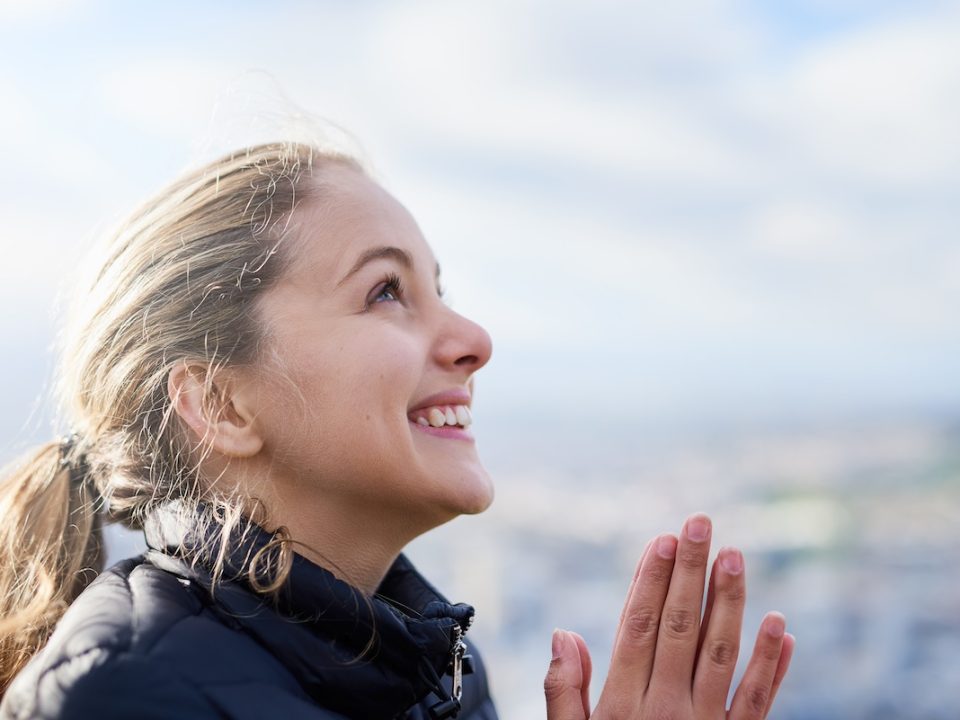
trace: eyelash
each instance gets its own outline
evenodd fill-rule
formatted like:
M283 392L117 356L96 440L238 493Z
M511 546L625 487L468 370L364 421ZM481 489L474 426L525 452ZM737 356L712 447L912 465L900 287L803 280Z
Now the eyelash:
M388 273L382 280L367 307L387 301L378 299L390 290L394 296L394 301L402 301L405 293L404 286L399 275L395 273ZM437 293L442 301L447 302L446 295L446 289L438 284Z
M404 295L404 290L401 278L395 273L390 273L383 279L369 305L385 302L378 299L389 291L393 294L395 301L401 301Z

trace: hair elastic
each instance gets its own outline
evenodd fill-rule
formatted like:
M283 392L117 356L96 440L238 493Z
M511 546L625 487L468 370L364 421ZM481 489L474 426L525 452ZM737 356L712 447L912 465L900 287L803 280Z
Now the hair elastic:
M59 444L60 460L60 464L63 468L71 465L71 457L74 447L79 443L79 435L76 433L72 433L62 437Z
M90 474L85 451L82 450L83 445L81 436L74 432L61 438L59 446L61 468L69 469L70 483L77 486L88 484L92 487L94 486L88 480ZM78 453L77 448L82 448Z

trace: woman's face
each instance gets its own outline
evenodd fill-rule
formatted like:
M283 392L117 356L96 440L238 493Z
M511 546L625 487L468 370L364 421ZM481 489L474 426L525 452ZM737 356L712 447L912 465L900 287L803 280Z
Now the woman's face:
M451 310L440 297L437 262L413 218L399 202L358 170L336 163L321 170L322 198L306 202L294 213L290 263L278 282L263 294L258 309L267 332L258 364L255 423L263 439L272 481L279 481L306 501L334 504L348 511L398 512L431 525L487 508L493 497L492 483L479 459L469 424L474 373L489 361L492 347L487 331Z

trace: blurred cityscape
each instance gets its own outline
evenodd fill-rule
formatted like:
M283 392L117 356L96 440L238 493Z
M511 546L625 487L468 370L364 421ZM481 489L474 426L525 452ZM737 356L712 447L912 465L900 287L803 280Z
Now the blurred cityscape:
M550 636L554 626L575 630L585 636L594 660L593 699L598 698L609 657L611 640L634 564L650 535L679 529L687 514L702 509L714 519L714 551L724 544L742 548L747 562L748 606L739 669L741 673L761 617L767 610L782 610L797 641L796 655L771 717L787 720L955 720L960 714L960 429L957 421L927 419L898 422L866 421L839 425L705 433L669 438L629 426L576 428L541 422L490 438L483 450L497 483L498 500L485 516L461 519L416 542L409 553L449 596L476 604L479 619L472 633L489 664L502 718L513 720L545 716L540 684L550 657Z
M470 637L483 649L502 719L523 720L545 716L541 686L550 655L550 636L555 626L577 631L585 637L594 660L593 699L598 699L606 672L614 630L636 560L651 535L678 530L687 514L708 511L714 522L714 548L730 544L743 549L747 567L748 599L738 676L742 672L760 620L769 609L782 611L798 641L793 663L770 717L774 720L957 720L960 706L960 424L956 419L876 420L706 432L662 432L625 423L579 427L559 419L522 423L517 420L484 418L496 431L484 436L482 452L497 484L497 501L481 516L459 519L413 542L408 552L421 570L453 600L473 603L479 615ZM139 537L113 529L110 546L113 559L139 552Z

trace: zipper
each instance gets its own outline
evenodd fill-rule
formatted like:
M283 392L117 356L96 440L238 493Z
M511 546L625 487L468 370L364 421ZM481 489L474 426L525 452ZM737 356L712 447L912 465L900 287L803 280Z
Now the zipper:
M458 622L453 628L454 640L448 669L452 677L451 691L448 698L437 703L428 710L432 720L448 720L458 716L462 706L461 701L463 686L462 680L465 664L465 655L468 662L470 656L466 656L467 646L463 641L464 631ZM437 690L442 693L442 688L438 682L436 686Z
M462 694L463 659L468 647L462 640L463 632L459 624L454 627L455 633L455 642L452 651L452 656L451 660L452 668L452 690L451 695L458 701L460 701Z

